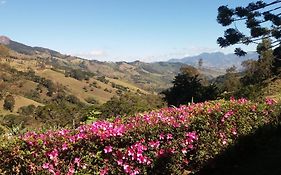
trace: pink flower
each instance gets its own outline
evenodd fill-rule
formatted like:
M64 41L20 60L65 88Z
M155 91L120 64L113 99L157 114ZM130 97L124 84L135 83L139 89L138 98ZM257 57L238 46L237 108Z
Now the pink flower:
M160 142L158 141L152 141L148 143L151 148L158 148L160 146Z
M49 163L44 163L42 167L44 169L48 169L49 167Z
M239 104L244 104L248 102L249 101L245 98L240 98L238 101Z
M68 147L67 143L65 143L62 145L62 149L63 151L68 149Z
M79 158L75 158L74 160L74 164L77 164L78 168L80 165L81 159Z
M187 149L185 148L184 148L181 150L183 154L186 154L187 153Z
M117 164L121 166L123 165L123 161L124 160L120 159L118 161L117 159Z
M128 164L124 164L123 167L124 171L129 174L130 172L131 174L131 170L132 170L130 166Z
M173 139L173 135L171 134L167 134L167 138L168 140Z
M73 175L75 171L73 164L71 164L68 170L68 171L67 175Z
M159 136L160 141L161 140L164 140L164 134L162 132Z
M108 153L112 152L112 146L106 146L104 149L105 154L106 153Z
M58 151L59 150L55 149L54 150L47 154L51 160L53 160L57 158L58 154Z
M268 105L272 105L277 103L274 99L270 98L266 98L266 104Z

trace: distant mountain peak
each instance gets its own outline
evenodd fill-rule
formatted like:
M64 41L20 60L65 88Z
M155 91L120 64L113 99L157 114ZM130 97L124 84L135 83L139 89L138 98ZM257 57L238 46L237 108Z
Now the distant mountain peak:
M0 44L9 45L11 40L9 40L11 39L5 36L0 36Z
M251 59L258 59L258 54L255 52L248 52L248 54L243 57L239 57L236 55L232 53L226 54L222 52L215 52L209 53L205 52L195 56L190 56L178 59L171 59L167 62L177 62L187 64L194 66L198 66L198 62L201 58L203 61L203 67L216 68L221 69L225 69L234 65L239 68L242 68L241 63L246 60Z

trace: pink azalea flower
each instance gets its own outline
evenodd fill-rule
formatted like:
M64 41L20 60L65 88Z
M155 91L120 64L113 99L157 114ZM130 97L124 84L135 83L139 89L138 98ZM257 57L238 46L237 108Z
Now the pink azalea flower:
M68 149L68 147L67 143L65 143L62 145L62 149L63 151Z
M67 175L73 175L75 171L74 166L71 164L68 170L68 171Z
M59 150L55 149L54 150L47 154L51 160L53 160L57 158L58 154L58 151Z
M44 163L42 166L43 169L48 169L49 167L49 163Z
M164 140L164 138L165 138L163 133L162 132L159 136L160 140Z
M112 146L106 146L104 149L105 154L106 153L108 153L112 152Z
M77 165L79 168L80 166L81 159L79 158L75 158L74 160L74 164L78 164Z
M171 134L167 134L167 138L168 140L173 139L173 135Z

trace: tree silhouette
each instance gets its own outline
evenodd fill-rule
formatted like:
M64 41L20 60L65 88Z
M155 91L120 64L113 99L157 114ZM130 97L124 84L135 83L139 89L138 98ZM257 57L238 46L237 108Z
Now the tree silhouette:
M281 0L275 0L268 3L263 1L258 1L250 3L245 7L239 6L235 8L229 8L226 6L220 6L218 9L218 14L217 19L218 23L224 26L228 26L234 23L234 27L226 29L223 37L219 37L217 40L218 44L222 47L227 47L231 45L242 44L247 45L251 43L259 44L263 39L271 39L271 47L273 50L274 58L274 64L277 68L281 66L281 45L280 47L281 39ZM248 32L242 32L238 29L236 25L241 23L242 20L244 24L245 22L245 27L249 30L249 34L245 34ZM240 48L236 48L234 52L241 57L247 53ZM268 49L267 47L262 49Z

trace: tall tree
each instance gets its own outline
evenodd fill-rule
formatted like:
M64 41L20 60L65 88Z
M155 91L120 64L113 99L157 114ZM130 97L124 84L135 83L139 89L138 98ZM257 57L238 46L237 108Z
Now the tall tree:
M271 43L269 39L265 39L257 46L257 50L259 54L259 58L256 62L256 60L248 60L243 62L242 65L245 69L245 74L243 78L242 79L242 83L245 85L255 84L260 83L264 80L268 79L272 76L273 68L275 71L275 67L273 67L273 60L274 56L273 55L273 50L269 47L271 47Z
M232 24L235 26L226 29L223 37L219 37L217 41L221 47L227 47L231 45L242 44L249 45L247 44L254 43L259 44L264 39L271 39L271 44L270 48L273 48L274 62L275 67L281 67L281 16L281 0L272 0L271 2L257 1L250 3L245 7L239 6L235 8L229 8L226 6L219 6L218 11L217 21L223 26L228 26ZM250 32L241 32L237 27L238 24L243 24L244 21L246 27ZM235 53L241 57L247 53L240 48L236 48Z

